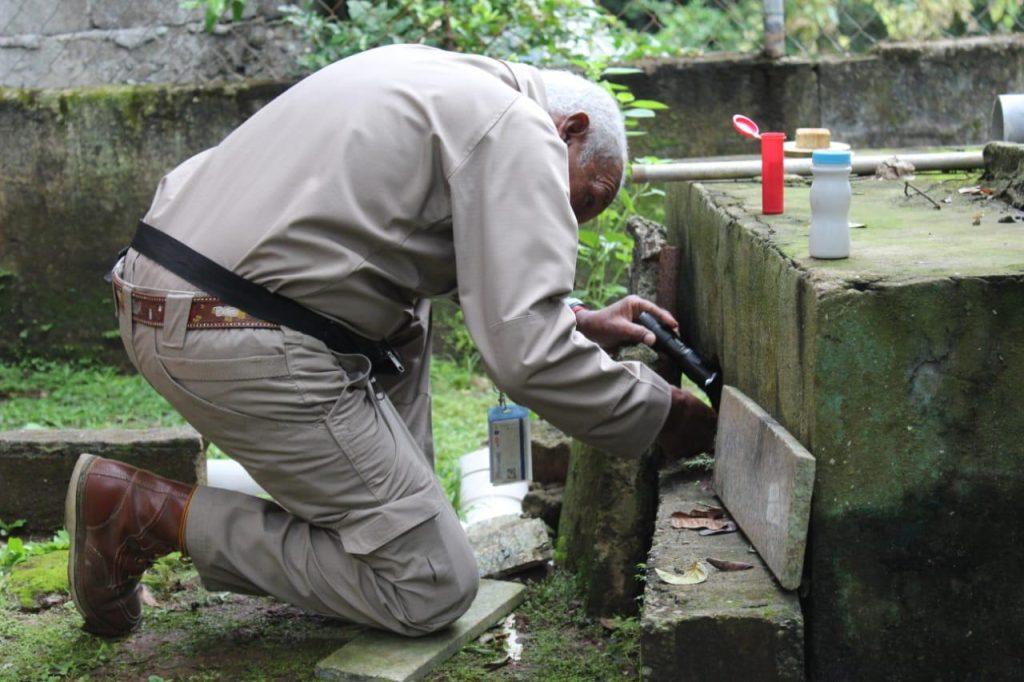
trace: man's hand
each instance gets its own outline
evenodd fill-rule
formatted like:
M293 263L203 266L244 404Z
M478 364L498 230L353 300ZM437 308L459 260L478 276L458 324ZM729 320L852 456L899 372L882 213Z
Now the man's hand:
M693 394L672 386L671 407L666 422L656 440L662 449L665 462L671 462L681 458L688 458L704 452L713 453L715 433L717 426L717 414Z
M671 328L677 330L679 325L671 314L653 303L635 295L630 295L600 310L592 311L581 309L576 313L577 329L585 336L610 353L623 345L642 343L652 345L656 342L653 332L634 322L641 312L647 311Z

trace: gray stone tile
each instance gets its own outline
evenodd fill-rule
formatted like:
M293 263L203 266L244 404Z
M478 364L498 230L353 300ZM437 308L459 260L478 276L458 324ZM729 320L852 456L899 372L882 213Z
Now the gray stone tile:
M520 583L488 580L482 580L478 594L468 611L449 628L421 638L410 638L378 631L368 631L321 661L316 668L316 674L319 679L367 682L406 682L419 679L507 615L525 599L525 587Z

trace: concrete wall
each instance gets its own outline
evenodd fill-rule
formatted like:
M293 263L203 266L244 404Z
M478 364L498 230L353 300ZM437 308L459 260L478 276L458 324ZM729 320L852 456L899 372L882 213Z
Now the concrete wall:
M293 81L178 87L156 85L47 90L0 90L0 238L0 357L21 354L122 356L116 342L103 336L114 328L102 275L112 257L129 238L136 220L144 213L159 177L180 162L216 142ZM1024 89L1024 37L940 44L920 48L890 47L870 56L847 59L763 61L755 58L722 56L643 63L644 73L624 78L640 96L658 98L669 105L647 137L636 138L635 152L682 156L751 152L753 146L731 131L730 114L743 111L759 120L766 129L826 124L854 145L908 145L981 142L985 138L990 107L995 93ZM100 3L24 2L22 8L57 7L64 37L107 28L82 29L83 11L91 26L105 26ZM127 63L150 64L140 53L159 41L121 48L109 34L104 39L129 56ZM167 29L192 34L194 24L173 25L177 3L159 3ZM25 17L0 17L0 24L28 30L39 22ZM85 79L88 65L77 62L60 68L81 68ZM82 11L62 13L73 4ZM194 34L195 40L218 38Z
M860 147L882 147L979 144L987 142L992 106L997 93L1024 92L1024 35L1008 37L943 41L920 45L898 44L883 46L869 55L849 58L789 59L774 62L755 57L718 56L709 58L642 62L643 74L621 77L639 97L657 99L672 107L659 114L646 137L636 138L634 151L674 157L754 153L756 144L737 135L730 126L733 113L750 115L765 130L783 130L792 138L797 127L827 127L833 131L833 138Z
M0 161L0 328L0 355L89 356L124 362L124 352L116 335L109 286L102 279L118 251L126 245L162 174L199 150L215 145L228 132L284 89L282 85L244 85L202 89L147 86L66 91L0 91L0 138L4 143Z
M302 48L291 29L282 23L276 2L269 0L249 0L242 22L218 26L212 34L203 29L201 10L182 10L179 0L0 0L0 86L15 87L60 88L117 83L194 83L255 78L286 78L297 74L295 54Z

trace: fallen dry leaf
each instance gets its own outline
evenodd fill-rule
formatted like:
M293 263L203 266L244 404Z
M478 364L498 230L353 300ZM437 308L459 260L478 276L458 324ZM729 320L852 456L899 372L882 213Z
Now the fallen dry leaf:
M690 511L691 516L703 516L709 518L724 518L725 512L723 508L710 505L703 503L698 503L701 508L699 509L694 509Z
M620 628L620 621L616 618L609 618L604 617L597 619L602 628L609 631L614 631Z
M751 569L753 568L753 564L742 562L737 562L707 557L705 561L720 571L739 571Z
M693 530L705 528L719 528L728 522L720 518L713 518L703 515L696 516L691 512L686 512L678 511L671 514L670 524L673 528L680 529L689 529ZM703 510L692 510L695 512L700 512Z
M707 580L708 575L706 570L700 561L695 561L686 571L680 574L666 571L656 568L655 571L658 576L663 582L674 585L689 585L702 583Z
M737 528L736 524L731 521L724 521L720 527L712 528L706 528L699 531L699 535L706 536L736 532Z
M957 190L959 194L981 194L981 186L972 186L970 187L963 187Z

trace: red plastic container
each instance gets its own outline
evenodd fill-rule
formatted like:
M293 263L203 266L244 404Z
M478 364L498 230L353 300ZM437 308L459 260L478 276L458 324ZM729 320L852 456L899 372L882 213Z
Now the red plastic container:
M778 132L765 132L760 134L762 162L762 213L770 215L783 213L784 207L784 189L783 185L784 161L783 143L785 139L785 134Z

